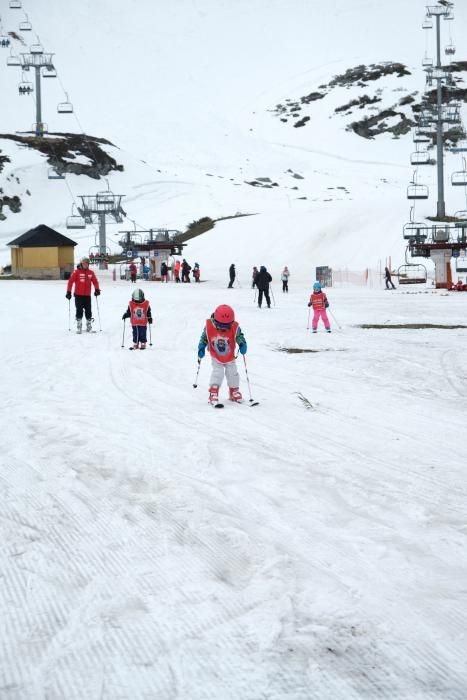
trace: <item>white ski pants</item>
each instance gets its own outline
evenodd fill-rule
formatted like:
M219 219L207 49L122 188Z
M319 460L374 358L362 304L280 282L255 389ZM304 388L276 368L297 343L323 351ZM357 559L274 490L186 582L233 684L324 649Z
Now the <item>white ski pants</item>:
M227 363L222 363L213 357L211 357L212 363L212 371L210 381L210 386L216 385L220 387L223 381L224 375L225 374L228 386L234 388L238 388L240 379L235 359Z

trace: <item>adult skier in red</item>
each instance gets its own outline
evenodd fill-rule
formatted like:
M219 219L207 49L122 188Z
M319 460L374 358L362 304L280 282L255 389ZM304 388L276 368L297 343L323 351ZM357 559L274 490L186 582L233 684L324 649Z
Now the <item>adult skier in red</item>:
M209 391L209 402L214 405L219 405L219 389L225 375L229 389L229 400L236 402L242 402L242 395L239 389L239 375L235 359L236 343L239 347L239 351L243 356L247 351L247 343L239 325L235 318L234 310L229 305L219 305L207 321L200 338L198 349L198 357L200 361L204 357L207 346L211 355L212 363L212 370Z
M83 257L76 269L69 278L67 287L66 298L71 301L71 291L74 284L74 293L76 310L77 332L82 333L82 325L83 311L86 319L86 331L91 333L92 327L91 288L92 284L94 287L94 296L99 296L101 292L97 278L94 271L89 269L89 265L90 261L88 257Z
M329 306L326 294L322 291L320 282L316 281L313 285L313 292L310 296L308 307L312 307L314 312L312 322L312 332L316 334L319 320L321 318L328 333L331 333L330 323L326 311Z

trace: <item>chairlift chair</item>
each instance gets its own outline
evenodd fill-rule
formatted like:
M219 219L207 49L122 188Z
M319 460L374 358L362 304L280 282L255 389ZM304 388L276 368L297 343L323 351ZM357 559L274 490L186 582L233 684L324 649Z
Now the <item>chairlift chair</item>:
M445 47L445 54L449 56L450 55L455 55L456 51L456 48L454 44L452 42Z
M456 272L463 272L463 273L467 272L467 258L464 254L464 256L458 255L460 256L456 258Z
M28 95L34 92L33 82L29 81L23 79L18 85L18 89L19 95Z
M57 112L60 113L73 113L73 107L72 103L68 101L68 94L66 93L65 92L67 100L64 102L58 104L57 108Z
M33 54L43 54L44 52L44 50L41 44L39 43L35 43L37 44L32 44L30 47L30 53Z
M431 141L431 137L429 133L421 129L416 129L414 132L413 139L414 143L428 143Z
M433 28L433 23L431 19L427 18L426 17L422 24L422 29L428 30Z
M425 67L432 67L433 65L433 59L425 54L425 55L422 61L422 66Z
M429 231L428 227L425 223L410 221L404 225L403 230L403 238L406 240L414 240L418 242L422 242L427 238Z
M86 229L86 224L84 218L78 215L72 214L66 218L66 229Z
M399 266L397 273L399 284L425 284L427 280L427 271L425 266L420 264L407 264Z
M0 47L4 48L8 48L9 47L11 42L9 36L0 33Z
M49 168L48 171L48 179L51 180L61 180L65 179L65 175L64 175L53 168Z
M410 161L411 165L423 165L430 164L430 153L426 150L415 151L417 152L412 152L410 157Z
M446 243L450 240L450 236L451 230L449 225L442 225L436 224L431 227L431 235L433 242L438 243Z
M102 205L115 206L115 197L113 193L109 191L99 192L96 195L96 202L98 205Z
M9 8L12 9L21 9L22 7L22 5L21 0L10 0L9 4Z
M19 30L22 31L32 31L32 25L29 21L28 16L25 12L26 20L23 21L19 23Z
M43 72L42 75L43 78L55 78L57 77L57 73L56 69L52 66L47 66L49 67L45 67Z
M11 48L10 56L8 57L6 62L7 66L11 66L16 67L21 66L21 60L18 56L14 54L12 49Z
M452 186L467 186L467 170L463 170L461 171L457 171L452 173L451 178L451 182Z
M429 190L428 186L424 185L420 185L412 183L408 186L407 191L407 199L414 200L421 200L428 199L429 195Z

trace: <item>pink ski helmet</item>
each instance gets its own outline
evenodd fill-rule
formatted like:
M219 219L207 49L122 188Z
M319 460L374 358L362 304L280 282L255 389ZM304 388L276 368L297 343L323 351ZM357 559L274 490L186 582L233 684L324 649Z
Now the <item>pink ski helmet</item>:
M215 322L221 327L227 327L231 325L235 321L235 317L234 310L229 306L224 304L217 307L214 312L213 317Z

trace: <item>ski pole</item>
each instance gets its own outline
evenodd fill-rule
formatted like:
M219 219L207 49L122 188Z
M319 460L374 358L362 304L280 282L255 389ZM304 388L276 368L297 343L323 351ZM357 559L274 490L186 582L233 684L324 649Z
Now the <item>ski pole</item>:
M197 388L198 384L197 383L200 370L201 360L202 359L198 358L198 367L196 375L195 381L193 384L193 388Z
M100 315L99 304L98 300L98 296L96 296L96 301L97 309L98 313L99 327L100 332L102 332L101 322Z
M271 284L270 290L271 288L271 293L274 305L275 307L276 305L273 289Z
M71 331L71 301L69 298L69 326L68 330Z
M309 330L310 318L311 311L311 307L309 307L308 312L307 326L307 330Z
M124 346L125 329L126 327L126 319L124 319L123 322L124 323L123 330L122 343L121 347L123 348Z
M152 339L151 324L149 324L149 345L152 346Z
M243 358L245 371L247 382L249 394L249 399L250 403L253 403L253 399L251 393L251 388L248 373L247 368L245 355L242 355Z
M334 320L336 324L341 331L342 327L337 320L335 316L329 308L329 312Z

